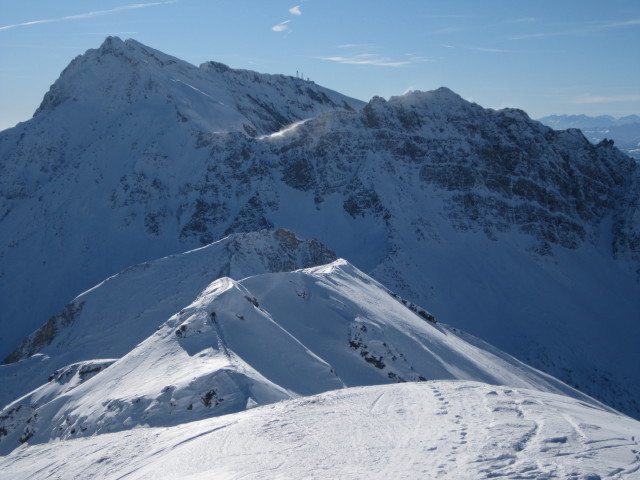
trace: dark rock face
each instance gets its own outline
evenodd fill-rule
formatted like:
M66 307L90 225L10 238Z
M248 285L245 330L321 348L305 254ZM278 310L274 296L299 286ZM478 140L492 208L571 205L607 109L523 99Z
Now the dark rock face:
M39 419L38 408L46 404L49 399L45 396L38 402L34 401L29 395L0 410L0 441L5 447L10 437L21 444L25 443L37 433ZM65 388L72 389L88 380L113 364L115 360L98 360L77 363L58 369L49 376L48 384L58 384L63 391ZM78 432L82 429L78 428Z
M12 363L32 355L51 343L55 338L61 329L67 328L73 324L83 308L84 302L75 303L71 302L65 306L59 314L50 318L49 321L30 335L22 342L20 346L4 359L3 363Z
M391 182L401 188L416 185L424 191L423 201L427 202L431 186L446 193L448 200L444 213L458 230L483 230L491 239L497 233L515 229L533 237L533 251L549 252L550 244L572 249L587 241L594 241L592 228L623 203L629 187L629 175L638 168L635 163L608 144L592 145L576 130L557 132L529 119L523 112L512 110L493 112L465 102L451 92L442 89L431 93L416 93L388 101L374 99L360 113L336 114L330 119L317 119L302 125L285 140L273 140L283 173L282 180L295 189L314 192L316 202L321 203L327 195L338 192L344 196L343 208L353 218L369 215L388 218L395 214L387 186Z
M616 211L614 218L613 233L613 251L615 256L620 259L625 260L634 267L637 274L640 275L640 168L636 168L629 180L630 186L625 195L624 200Z

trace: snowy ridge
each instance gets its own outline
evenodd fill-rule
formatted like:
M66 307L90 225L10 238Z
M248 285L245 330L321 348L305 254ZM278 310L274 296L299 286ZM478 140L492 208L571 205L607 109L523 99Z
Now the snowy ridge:
M0 404L5 405L41 385L52 372L69 364L100 358L120 358L153 333L168 318L194 300L209 283L220 277L227 276L239 279L262 273L293 270L326 263L335 259L335 254L316 240L300 240L291 232L281 229L274 231L263 231L244 234L234 234L207 246L188 252L131 267L111 277L79 296L63 308L61 312L29 336L7 359L8 364L0 365L0 379L4 386L0 395ZM19 360L24 360L16 365L11 363Z
M109 37L99 49L91 50L72 61L49 91L32 120L0 134L0 218L0 255L14 259L38 250L39 261L25 269L12 260L0 265L0 297L17 299L10 284L36 278L39 302L8 302L0 320L3 325L11 318L23 317L10 332L4 328L0 334L0 357L5 357L26 335L62 308L66 302L99 281L131 265L196 248L231 234L275 227L267 222L245 220L256 201L238 191L237 205L222 205L195 192L230 188L215 172L202 170L206 147L232 131L240 137L273 133L290 124L332 109L356 109L363 103L301 79L216 67L197 67L136 42ZM235 224L211 235L204 226L218 216L237 216ZM38 220L25 226L25 218L36 218L42 215L50 220L40 224L57 242L46 241L38 232ZM248 187L235 162L227 169L231 183L244 182L243 190ZM178 234L166 237L174 215L181 219ZM156 178L158 168L167 172L167 178ZM52 274L66 277L59 282L50 282ZM259 170L249 164L243 159L244 166L257 174ZM169 198L175 193L181 198L177 203ZM158 205L156 194L163 198Z
M338 97L327 104L318 87L298 79L233 70L215 63L197 68L132 41L107 40L103 46L79 58L65 71L33 120L0 133L0 298L0 355L5 359L29 333L60 313L69 300L124 268L206 245L233 233L285 227L304 238L315 238L407 300L426 306L438 317L634 416L640 415L640 380L637 375L640 298L638 287L640 223L638 213L638 164L607 142L594 146L577 130L557 132L512 109L495 111L467 102L446 88L373 101L361 108L347 109ZM163 321L176 311L163 311ZM30 360L35 367L43 356ZM57 368L83 359L71 359Z
M623 151L637 160L640 159L640 116L636 115L630 115L616 119L616 118L606 115L594 117L590 117L585 115L552 115L546 117L540 118L539 121L555 129L561 129L576 128L581 129L584 134L591 142L596 143L604 141L615 141L616 146Z
M536 479L545 478L587 479L606 478L624 480L636 478L640 469L639 448L640 422L600 410L565 397L528 390L489 386L472 382L434 382L363 387L329 392L316 396L292 400L231 415L165 428L141 428L123 432L55 442L19 449L0 459L0 469L15 480L50 478L55 475L68 479L83 478L119 479L222 478L262 479L266 473L273 478L360 478L384 479L392 477L472 480L480 478Z
M101 434L139 426L168 426L239 411L288 398L310 395L346 387L438 379L462 379L565 394L604 410L605 406L572 388L463 333L437 323L423 310L410 306L342 258L328 265L283 273L264 273L238 281L225 277L213 282L191 303L165 321L155 332L117 360L87 362L56 370L47 383L6 406L0 413L0 451L6 454L27 441L30 445L57 439Z
M280 75L270 75L242 70L235 70L215 62L209 62L197 67L151 48L131 39L123 41L116 37L108 37L99 49L89 51L72 62L46 95L34 117L42 116L57 108L64 108L69 115L80 109L92 108L108 115L136 115L140 113L126 106L145 104L145 109L170 114L169 118L204 132L242 131L254 135L274 132L291 123L314 116L323 111L344 108L350 110L360 107L363 103L301 79Z

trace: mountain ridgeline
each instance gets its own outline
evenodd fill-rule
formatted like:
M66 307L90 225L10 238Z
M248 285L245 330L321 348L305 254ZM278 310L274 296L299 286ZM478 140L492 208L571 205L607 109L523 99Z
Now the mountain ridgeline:
M598 143L606 139L610 141L614 141L616 146L621 150L636 159L640 161L640 116L636 115L630 115L616 119L616 118L606 115L591 117L583 115L552 115L538 119L540 122L557 130L561 129L576 128L580 129L588 139L594 143Z
M60 325L54 343L41 346L39 354L23 362L22 372L32 367L24 394L0 411L0 454L6 454L29 440L31 444L119 431L139 426L172 426L214 416L220 416L283 400L354 386L425 381L429 379L470 380L563 394L600 409L612 410L555 379L454 328L438 325L432 315L389 291L343 259L298 271L256 274L239 281L224 276L205 286L206 268L191 268L197 260L209 260L208 267L215 266L223 248L233 242L247 247L253 236L240 235L215 247L147 264L124 272L76 299L76 316L72 325ZM274 235L264 232L256 238L263 247L276 244L284 232ZM172 274L169 281L157 282L159 270ZM266 265L255 261L248 271L258 272ZM297 252L302 253L310 244L301 240ZM129 290L133 295L129 303L120 290ZM11 376L2 383L15 391ZM108 305L113 298L121 299L119 307ZM172 316L161 312L174 307ZM47 379L42 372L53 372Z
M56 326L65 305L82 292L126 267L204 246L232 234L287 228L302 238L314 238L404 298L429 308L439 319L463 329L630 415L640 416L640 382L635 371L640 359L636 343L640 332L640 167L608 142L593 145L577 130L554 131L515 109L494 111L469 102L445 88L362 103L298 78L237 70L212 62L196 67L133 41L108 38L102 46L75 59L48 92L33 119L0 133L0 296L4 301L0 319L0 355L12 361L34 354L51 343L19 343L48 320ZM152 329L174 313L164 312Z

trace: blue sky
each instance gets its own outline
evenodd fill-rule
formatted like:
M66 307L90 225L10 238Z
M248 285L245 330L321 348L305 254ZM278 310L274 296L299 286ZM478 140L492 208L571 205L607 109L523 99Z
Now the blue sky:
M358 0L159 0L155 1L77 0L0 0L0 130L31 117L46 91L73 58L91 48L97 48L108 34L133 39L197 65L209 60L266 73L303 74L322 85L366 101L377 94L386 98L412 90L429 90L445 85L465 98L491 108L515 107L525 109L534 119L549 114L608 114L619 116L640 112L640 0L539 0L533 1L507 0Z

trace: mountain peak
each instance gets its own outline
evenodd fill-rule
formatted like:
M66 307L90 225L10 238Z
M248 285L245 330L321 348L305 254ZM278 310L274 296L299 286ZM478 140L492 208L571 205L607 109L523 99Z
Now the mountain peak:
M400 96L394 96L390 98L389 102L414 103L420 103L427 102L432 103L436 102L441 103L470 103L452 90L446 87L440 87L436 89L428 91L414 90L409 91Z
M326 111L359 108L363 103L310 82L281 75L269 75L246 70L236 70L217 62L207 62L198 67L147 46L132 39L123 40L113 35L105 39L101 46L75 58L51 87L34 116L49 112L64 104L71 105L65 115L65 123L72 123L74 115L81 116L80 122L84 122L87 115L94 115L99 112L101 121L116 123L127 117L137 117L152 109L156 118L162 118L173 126L159 126L162 131L177 125L206 133L238 131L253 136L273 133L292 123L309 118Z
M219 62L213 61L208 61L202 64L198 67L201 71L206 72L213 71L219 73L228 73L234 70L225 64Z
M426 92L417 92L419 93L423 93L428 96L441 100L456 101L463 101L467 103L470 103L455 92L447 87L442 86L434 90Z
M397 105L408 106L413 105L417 106L421 104L428 103L432 104L437 103L459 103L466 104L470 103L452 90L446 87L441 87L437 89L428 91L414 90L409 90L402 95L390 97L388 101L382 97L377 95L371 98L367 105L373 107L377 105L383 106L387 104L392 105Z
M98 50L102 52L106 52L112 50L124 47L125 43L120 37L116 36L107 36L103 42L100 46Z
M46 93L41 104L34 114L34 117L67 103L89 106L93 110L120 114L123 105L143 102L149 98L148 92L140 90L140 83L146 79L145 90L149 90L151 86L150 79L158 74L158 70L166 66L179 63L185 66L190 65L131 39L125 41L115 36L108 36L97 49L91 49L73 59Z
M124 56L130 60L135 59L141 61L152 59L162 65L174 63L178 62L182 63L186 63L176 58L141 43L131 38L124 40L116 36L108 36L97 50L88 50L85 55L91 56L95 52L98 56L111 55L118 57Z

